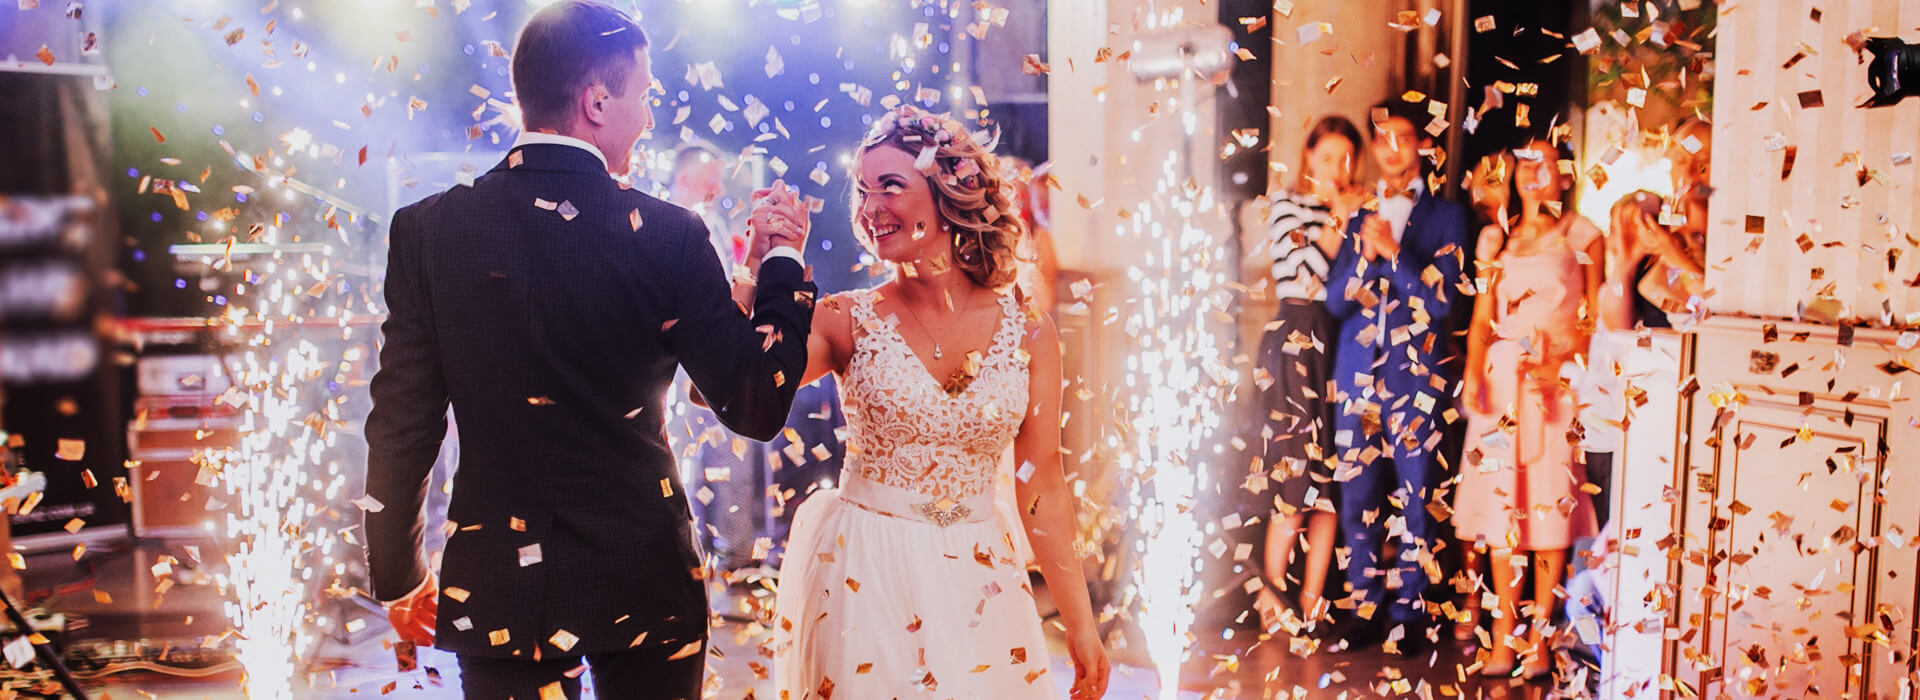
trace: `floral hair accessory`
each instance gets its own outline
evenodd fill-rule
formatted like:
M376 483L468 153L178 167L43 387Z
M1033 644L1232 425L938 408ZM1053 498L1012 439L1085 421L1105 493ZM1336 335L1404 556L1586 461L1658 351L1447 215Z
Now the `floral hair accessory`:
M980 165L973 158L939 153L941 149L953 146L959 136L967 134L962 123L953 119L936 115L911 105L903 105L888 111L875 121L862 143L862 148L871 148L891 138L917 148L916 167L931 177L942 174L955 179L964 187L973 188L984 186ZM991 143L983 143L982 148L989 151L993 148Z

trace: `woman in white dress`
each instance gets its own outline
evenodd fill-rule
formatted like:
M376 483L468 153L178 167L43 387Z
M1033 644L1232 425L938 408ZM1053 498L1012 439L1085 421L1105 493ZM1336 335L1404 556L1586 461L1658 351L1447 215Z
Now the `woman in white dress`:
M896 273L882 286L821 299L814 316L806 383L832 371L838 376L849 432L839 488L812 493L796 515L781 573L772 645L776 685L783 698L974 698L985 700L1059 697L1027 573L1013 553L1010 528L1023 524L1064 625L1074 671L1073 698L1101 697L1109 671L1074 540L1073 500L1062 471L1060 454L1061 352L1052 320L1009 294L1022 228L990 151L952 119L904 106L880 117L858 151L854 165L853 221L858 237ZM1021 466L1016 486L1020 523L1009 522L993 507L997 461L1010 443Z

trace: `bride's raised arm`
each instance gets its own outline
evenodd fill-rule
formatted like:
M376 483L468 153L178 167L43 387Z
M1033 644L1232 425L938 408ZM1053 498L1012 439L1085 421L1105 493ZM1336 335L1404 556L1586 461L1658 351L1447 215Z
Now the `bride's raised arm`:
M1016 482L1017 505L1043 576L1060 612L1076 674L1073 693L1076 698L1099 697L1106 687L1109 667L1099 635L1080 559L1074 547L1076 524L1073 499L1062 468L1061 441L1062 354L1057 330L1051 318L1042 313L1029 322L1022 345L1030 357L1028 410L1014 442L1015 462L1020 465Z

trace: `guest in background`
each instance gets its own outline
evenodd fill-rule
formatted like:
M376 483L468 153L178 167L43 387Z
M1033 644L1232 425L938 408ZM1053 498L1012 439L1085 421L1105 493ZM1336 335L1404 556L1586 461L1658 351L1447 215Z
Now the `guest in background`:
M1056 289L1059 273L1058 257L1050 231L1050 195L1046 184L1051 163L1044 163L1036 167L1026 160L1016 157L1002 158L1008 182L1013 186L1015 194L1014 202L1028 227L1029 235L1022 238L1017 255L1019 266L1016 284L1039 309L1050 314L1055 313Z
M709 409L682 402L669 432L681 463L684 482L692 491L701 527L697 531L723 573L761 565L753 556L754 540L766 529L767 505L766 444L741 437L726 429ZM733 236L721 203L725 193L725 162L713 151L697 144L678 149L668 180L668 200L695 212L707 226L710 242L723 270L732 270L746 259L746 239ZM689 383L682 371L674 386L683 398Z
M1504 220L1511 189L1510 182L1515 163L1510 152L1503 150L1486 156L1479 161L1468 176L1467 184L1472 209L1479 227L1495 224Z
M745 260L745 238L736 239L731 233L730 222L719 204L725 193L725 162L713 151L697 144L681 147L676 153L669 179L668 200L687 208L699 215L707 226L711 242L722 262L723 269L731 270L735 264Z
M1335 651L1360 649L1380 641L1397 641L1393 650L1410 654L1433 639L1433 620L1423 594L1430 580L1439 578L1433 554L1434 520L1427 508L1439 471L1436 454L1458 364L1446 364L1447 342L1431 329L1445 326L1460 277L1465 239L1466 210L1435 195L1422 177L1421 149L1432 148L1432 137L1420 128L1431 118L1412 104L1396 98L1372 110L1370 152L1379 171L1376 211L1364 211L1348 223L1347 235L1328 273L1327 308L1340 325L1335 350L1336 417L1334 441L1343 478L1337 515L1351 556L1346 572L1357 614L1336 634ZM1387 532L1398 534L1397 565L1378 564ZM1375 618L1382 608L1392 628L1383 629Z
M1658 220L1664 201L1652 192L1640 191L1625 196L1613 206L1606 252L1609 270L1599 302L1600 316L1608 328L1624 330L1638 328L1671 328L1668 314L1686 313L1689 299L1699 295L1704 287L1704 250L1690 247L1681 233L1661 225Z
M1462 394L1468 418L1468 442L1455 492L1453 524L1470 551L1465 562L1465 571L1478 572L1479 551L1488 551L1499 608L1494 612L1490 648L1481 668L1482 675L1503 676L1515 673L1517 651L1527 650L1518 672L1529 679L1546 675L1551 669L1545 631L1555 607L1554 591L1561 580L1573 538L1594 529L1586 494L1579 489L1585 470L1576 471L1575 447L1569 440L1577 401L1561 383L1562 366L1577 360L1587 350L1602 272L1603 244L1599 230L1564 204L1572 162L1556 143L1541 138L1515 152L1514 189L1508 201L1519 211L1508 227L1486 226L1477 245L1482 290L1475 301ZM1519 587L1527 560L1533 563L1534 593L1529 607L1519 606ZM1467 625L1476 623L1479 596L1468 596ZM1524 644L1517 626L1521 614L1531 615Z
M1708 221L1707 206L1710 194L1711 126L1698 118L1688 118L1664 137L1675 196L1666 201L1651 192L1639 191L1622 198L1612 208L1607 250L1609 271L1601 298L1601 318L1608 327L1617 330L1672 327L1667 315L1688 313L1690 302L1704 292L1705 231Z
M1259 590L1256 604L1269 629L1280 619L1293 553L1304 526L1306 567L1298 599L1298 613L1310 632L1327 613L1322 598L1336 533L1332 404L1328 400L1332 370L1328 348L1336 344L1337 328L1326 307L1326 274L1341 246L1345 222L1369 196L1355 181L1361 136L1352 122L1337 115L1320 119L1307 134L1300 167L1292 188L1274 194L1268 214L1266 247L1278 312L1262 337L1258 379L1265 416L1261 437L1277 488L1262 557L1265 585Z

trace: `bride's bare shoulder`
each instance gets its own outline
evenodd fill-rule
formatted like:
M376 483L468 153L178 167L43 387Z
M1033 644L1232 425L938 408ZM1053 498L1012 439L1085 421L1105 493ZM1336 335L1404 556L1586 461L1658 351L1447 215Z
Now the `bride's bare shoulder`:
M850 350L856 323L854 310L857 305L870 304L871 290L850 290L827 295L816 304L812 326L812 332L829 343L836 351L836 356L845 356Z

